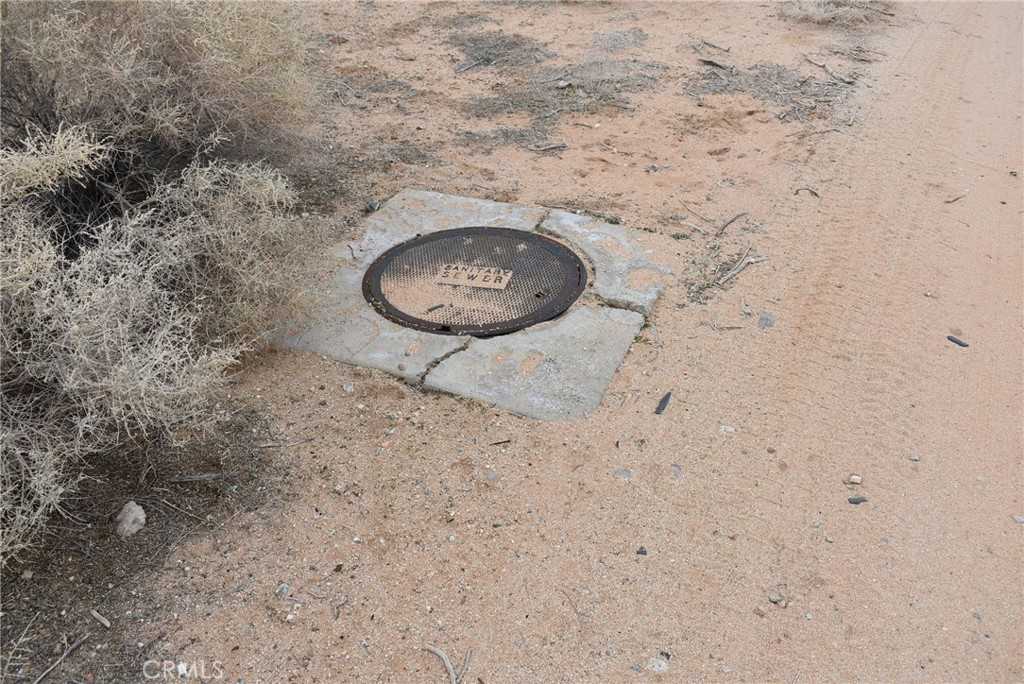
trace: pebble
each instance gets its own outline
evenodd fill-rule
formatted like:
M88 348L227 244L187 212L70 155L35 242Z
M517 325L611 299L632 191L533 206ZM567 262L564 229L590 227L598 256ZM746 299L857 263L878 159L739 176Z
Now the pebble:
M920 456L916 454L912 454L909 458L911 462L918 462L921 460Z
M1013 518L1016 523L1020 524L1024 524L1024 515L1014 515Z
M137 504L132 500L126 502L116 517L116 533L123 539L132 536L144 527L146 523L146 514L143 508Z
M498 473L494 470L490 468L485 468L483 472L484 478L489 481L494 481L498 480Z
M345 383L342 385L342 389L345 394L352 394L354 391L354 385L351 383Z
M651 672L660 673L668 671L669 667L669 661L660 655L652 657L648 660L646 668Z
M276 589L274 593L277 598L282 599L288 596L290 590L290 586L286 583L281 583Z
M862 477L857 474L850 474L847 479L846 482L853 485L858 485L862 484Z
M858 495L856 496L852 496L848 498L848 503L855 505L859 505L869 500L866 497Z
M774 591L768 594L768 598L769 602L776 605L780 605L781 607L785 607L789 604L784 595L777 591Z
M27 569L22 572L20 576L22 580L31 580L34 574L32 570ZM1023 520L1019 522L1024 522Z
M631 469L621 467L614 470L612 474L616 477L626 480L631 480L633 476L633 473Z
M766 311L761 313L758 319L758 327L763 330L769 329L775 325L776 321L775 315L770 312Z
M736 428L730 425L726 425L722 424L724 425L720 425L720 433L727 434L736 433Z
M679 464L671 464L671 468L672 474L673 479L679 480L683 479L683 467Z
M635 554L643 556L649 555L647 550L644 546L640 546L637 550Z

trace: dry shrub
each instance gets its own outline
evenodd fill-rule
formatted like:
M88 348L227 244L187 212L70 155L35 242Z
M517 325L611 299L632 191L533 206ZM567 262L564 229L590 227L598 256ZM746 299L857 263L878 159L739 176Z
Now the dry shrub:
M311 236L290 213L295 197L284 176L262 163L229 163L211 157L220 139L273 131L306 105L295 98L305 89L297 31L287 28L286 7L211 3L4 3L3 8L3 146L0 150L0 420L0 565L24 550L74 485L85 458L109 457L140 444L169 443L209 426L209 406L230 367L244 351L257 346L295 284L299 250Z
M825 25L852 26L867 24L893 14L885 9L885 3L869 0L788 0L780 5L780 15L790 19Z
M52 133L64 122L86 126L104 137L120 141L146 142L146 161L165 161L165 155L187 155L224 136L240 139L255 133L268 134L305 117L314 91L304 65L305 51L300 31L295 29L299 11L281 4L244 3L148 2L120 0L113 2L30 2L4 3L2 128L5 140L24 138L33 127Z

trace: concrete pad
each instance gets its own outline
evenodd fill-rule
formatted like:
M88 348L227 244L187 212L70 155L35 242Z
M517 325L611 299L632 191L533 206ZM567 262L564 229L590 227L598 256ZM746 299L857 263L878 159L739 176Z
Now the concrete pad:
M338 270L329 286L319 294L311 316L304 320L293 322L278 342L281 347L314 352L348 363L377 369L396 375L413 384L418 383L429 366L437 360L465 345L469 338L429 334L400 326L382 317L367 304L361 292L362 270L349 266Z
M530 417L549 420L569 418L585 415L600 405L604 393L618 367L644 322L644 317L636 312L598 306L576 308L557 320L535 326L514 334L492 338L471 340L467 349L445 359L427 374L424 387L479 399Z
M594 271L593 292L609 304L649 314L664 287L665 276L671 274L670 270L647 259L641 246L621 227L602 222L594 218L563 211L551 211L540 227L540 231L560 238L574 245L583 251L591 261Z
M635 337L661 290L659 279L667 270L648 261L639 245L624 229L570 213L422 191L403 191L367 219L362 239L338 243L331 249L335 269L329 282L309 294L306 318L292 322L277 341L279 346L322 354L344 362L389 372L408 382L477 399L538 419L561 419L582 416L599 406L604 392ZM361 284L366 267L387 249L423 234L469 226L496 226L550 233L589 257L595 272L593 290L608 306L578 304L560 319L504 336L486 339L437 335L404 328L380 316L363 298Z
M497 226L533 232L546 214L544 209L425 191L403 191L392 198L379 210L368 218L363 239L352 246L360 266L366 266L391 247L423 234L469 226Z

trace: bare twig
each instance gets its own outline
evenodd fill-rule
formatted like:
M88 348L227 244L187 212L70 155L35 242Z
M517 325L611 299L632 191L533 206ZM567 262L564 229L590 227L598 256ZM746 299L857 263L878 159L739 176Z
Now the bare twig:
M841 132L836 128L827 128L829 129L824 129L812 131L799 130L789 134L786 137L798 136L802 138L807 137L834 132Z
M728 65L717 62L717 61L704 58L698 58L698 62L704 65L732 72L735 71L733 67Z
M699 39L702 44L715 49L728 53L731 51L731 48L723 47L719 46L704 39Z
M450 684L458 684L459 680L459 677L446 653L440 649L433 646L427 646L423 648L435 655L442 660L449 676L449 680Z
M834 72L824 63L815 62L808 55L804 54L805 60L812 64L822 69L833 79L848 85L853 85L856 83L853 79L839 75Z
M749 257L751 249L749 246L742 257L734 264L732 268L717 281L717 286L722 286L743 271L749 266L767 260L767 257L761 256Z
M75 650L82 645L89 636L88 632L66 649L61 656L35 679L32 684L39 684Z
M18 654L22 650L22 644L27 641L25 636L41 613L37 612L33 617L26 625L17 639L11 644L8 652L2 670L0 670L0 682L7 682L11 665L15 660Z
M568 148L567 143L549 143L551 144L535 145L529 146L527 149L534 152L546 152L564 150Z
M315 437L307 438L286 443L269 443L258 445L254 448L260 449L275 448L287 448L313 441L317 438Z
M710 219L697 212L691 208L684 202L679 203L688 211L704 221L709 224L715 223Z
M167 501L168 500L162 498L158 500L163 504L188 516L194 518L194 519L203 523L207 522L200 517Z
M472 649L468 649L465 657L463 663L462 667L457 676L457 680L458 684L460 684L465 678L469 670L473 653Z
M947 200L944 200L944 203L949 204L951 204L956 202L965 197L966 197L966 194L962 194Z
M208 481L223 479L230 476L232 473L218 472L214 472L210 473L203 473L179 475L169 479L168 482L175 483L180 483Z
M741 212L726 222L720 227L716 233L716 236L720 236L724 234L725 230L733 223L739 219L749 214L746 212Z
M90 615L106 629L110 629L111 625L110 621L104 616L94 609L90 609Z
M455 73L461 73L481 64L485 62L485 59L480 59L467 65L464 65L456 69Z
M812 188L808 187L801 187L794 190L794 195L799 195L800 191L805 191L812 195L816 198L820 198L819 193Z

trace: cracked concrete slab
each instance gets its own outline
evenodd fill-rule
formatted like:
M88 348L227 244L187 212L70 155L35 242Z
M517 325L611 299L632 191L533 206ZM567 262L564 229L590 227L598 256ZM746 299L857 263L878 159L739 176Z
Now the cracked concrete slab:
M439 359L463 346L470 338L428 334L400 326L382 317L366 303L361 290L362 271L349 264L337 270L332 281L317 297L317 301L309 318L292 323L278 344L287 348L318 353L341 361L384 371L396 375L413 384L418 383L429 367Z
M644 316L633 311L598 306L577 308L559 319L538 325L514 334L492 338L471 340L467 349L445 359L427 374L423 385L427 388L475 398L530 417L549 420L582 416L597 408L619 365L644 323Z
M389 372L412 384L479 399L524 415L542 419L562 419L584 415L599 406L604 393L658 295L665 270L646 259L642 248L624 229L571 213L422 191L402 191L367 219L363 235L358 241L337 243L331 252L336 266L329 282L312 293L305 318L291 322L278 341L279 346L318 353L344 362ZM494 226L549 233L589 257L595 273L592 290L607 306L578 304L561 318L501 337L485 339L431 334L402 327L380 316L363 298L361 284L366 267L388 248L424 234L469 226Z
M649 314L663 289L665 277L671 273L667 268L652 262L645 257L643 248L622 227L602 222L592 217L556 210L550 212L540 226L540 231L562 239L580 248L591 261L594 272L593 292L608 304Z

